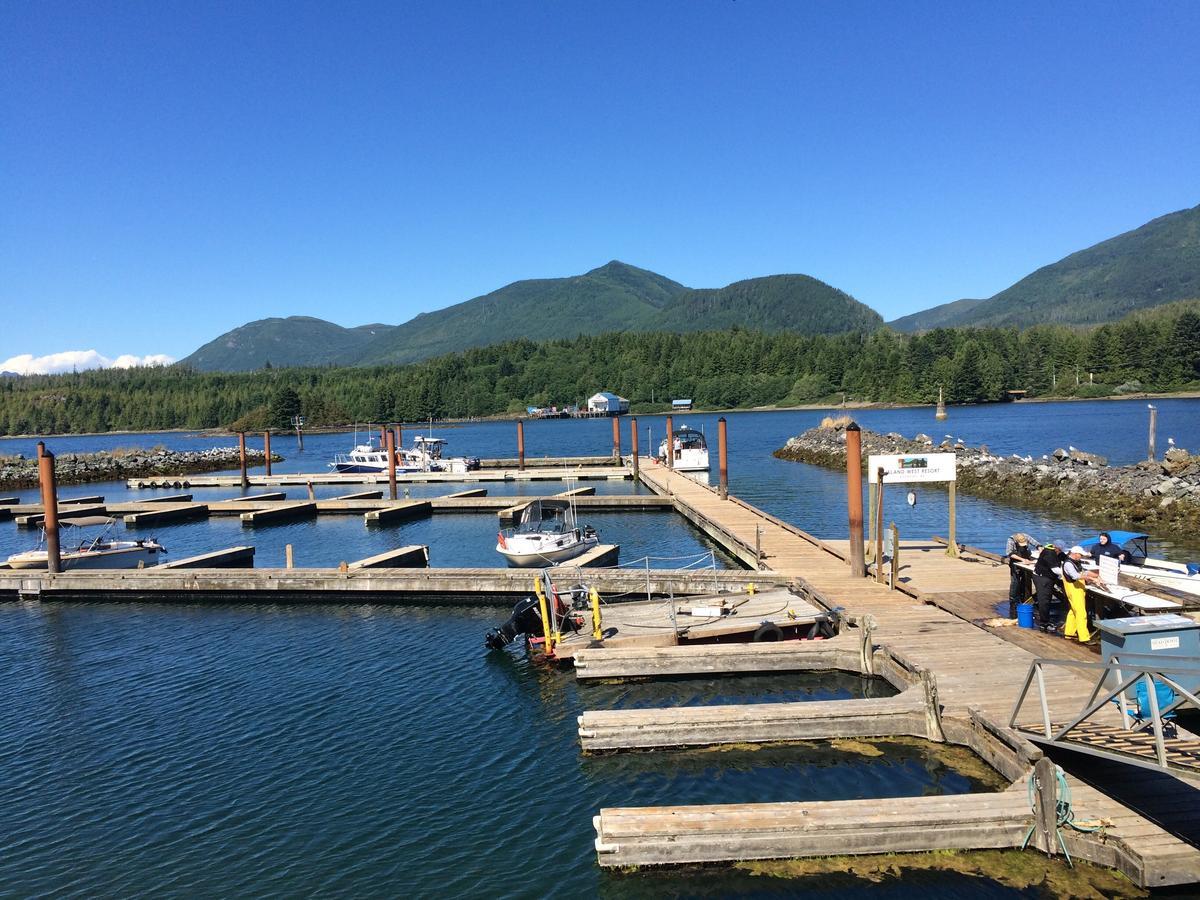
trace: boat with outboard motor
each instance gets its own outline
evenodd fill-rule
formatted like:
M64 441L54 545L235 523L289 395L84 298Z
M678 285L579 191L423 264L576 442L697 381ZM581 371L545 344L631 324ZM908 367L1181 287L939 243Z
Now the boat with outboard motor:
M106 516L89 516L60 519L60 530L69 529L70 539L62 542L60 556L62 570L130 569L157 564L159 554L166 555L166 549L153 538L133 541L117 541L107 537L116 520ZM45 532L43 528L38 548L8 556L7 563L11 568L21 570L48 569L48 551L44 548ZM82 529L95 527L103 528L95 537L86 538Z
M416 435L413 442L413 447L402 451L402 457L406 465L415 467L417 471L436 472L446 472L456 474L463 474L480 468L480 460L476 457L448 457L444 456L447 443L446 439L429 436Z
M1105 532L1109 538L1109 544L1113 549L1101 554L1114 556L1121 562L1125 572L1129 575L1149 581L1164 587L1200 596L1200 563L1179 563L1149 557L1148 534L1124 531ZM1101 546L1100 535L1079 542L1086 553L1093 554L1094 548Z
M504 557L510 567L520 568L554 565L574 558L599 545L599 534L590 526L578 526L574 505L567 499L539 499L529 502L521 512L516 527L499 531L496 549Z
M672 469L681 472L698 472L710 470L708 447L703 432L682 425L672 433ZM659 445L658 458L665 462L667 458L668 448L667 440L664 439Z

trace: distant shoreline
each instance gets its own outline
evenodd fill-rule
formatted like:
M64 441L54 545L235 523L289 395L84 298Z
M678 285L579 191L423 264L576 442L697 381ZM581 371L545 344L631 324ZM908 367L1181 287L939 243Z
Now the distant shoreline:
M693 409L682 411L633 412L617 418L697 414L720 414L754 412L837 411L933 408L934 404L873 401L847 401L843 403L743 407L720 409ZM1200 399L1200 391L1189 391L1154 393L1141 392L1114 396L1089 398L1077 397L1040 397L982 403L948 404L948 409L986 406L1081 402L1171 399ZM75 432L71 433L0 435L0 440L52 439L109 436L190 433L203 436L232 437L238 434L225 428L162 428L142 431ZM433 427L456 427L477 422L491 422L542 421L536 417L505 414L490 416L434 420ZM336 426L319 426L304 429L306 435L354 432L355 424ZM427 422L399 423L404 428L429 427ZM272 431L272 435L285 436L293 433L291 429ZM357 430L368 430L359 422ZM546 419L545 421L568 421L561 419ZM249 436L261 432L246 432Z

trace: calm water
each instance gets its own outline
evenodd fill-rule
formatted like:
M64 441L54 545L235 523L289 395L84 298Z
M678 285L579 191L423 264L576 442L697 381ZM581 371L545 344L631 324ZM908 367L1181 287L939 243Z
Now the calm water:
M720 894L764 886L737 876L611 876L595 866L590 819L601 806L845 798L963 792L982 787L918 750L901 747L871 758L818 748L771 748L749 753L696 751L580 757L574 721L582 709L685 703L855 698L890 692L851 676L792 676L579 687L571 677L533 665L520 654L484 654L479 642L497 615L456 609L400 609L370 606L299 608L203 606L180 608L115 605L0 606L0 677L8 688L0 705L0 835L0 890L12 896L543 896L552 884L566 896L660 894L721 885ZM976 882L951 876L919 876L922 892L947 897ZM848 881L838 896L865 896L874 889Z
M921 750L892 746L879 758L835 751L830 746L775 748L746 753L696 751L580 757L574 721L581 709L874 696L888 689L850 676L789 676L590 686L532 664L518 653L483 654L482 635L504 611L445 608L0 604L0 797L0 896L543 896L553 890L572 896L1032 897L979 879L946 873L914 873L876 885L838 876L788 883L711 870L617 876L596 867L590 819L601 806L875 797L964 792L981 787ZM280 562L284 543L295 544L300 565L332 564L404 543L430 543L435 565L493 565L493 516L452 515L369 532L355 516L244 531L234 519L154 529L176 556L248 541L258 545L260 565ZM862 424L882 431L945 433L1004 452L1043 453L1067 442L1126 462L1142 455L1144 402L954 408L947 429L935 429L930 409L860 412ZM776 460L769 453L823 417L821 412L731 413L731 483L735 493L821 536L844 536L845 482L839 473ZM606 538L622 544L622 558L702 555L710 545L672 515L607 513L589 516ZM959 537L996 548L1016 529L1072 538L1091 529L1084 524L959 497ZM612 427L608 421L528 423L529 456L608 452ZM171 434L50 439L56 453L161 443L178 448L229 445L229 439ZM512 455L512 423L480 423L441 431L458 453ZM888 507L905 536L945 532L945 493L922 489L916 509ZM1200 401L1161 401L1160 440L1200 446ZM347 435L312 435L302 456L288 438L274 444L288 459L279 470L312 471L351 443ZM31 535L2 524L0 554L28 546ZM115 484L72 487L63 493L139 496ZM544 493L546 485L488 485L491 494ZM4 440L0 453L33 452L33 441ZM676 416L713 434L716 416ZM448 491L440 486L413 486L414 497ZM1178 540L1167 549L1179 557L1195 546ZM630 485L597 482L600 491L629 491ZM661 438L662 418L641 419Z

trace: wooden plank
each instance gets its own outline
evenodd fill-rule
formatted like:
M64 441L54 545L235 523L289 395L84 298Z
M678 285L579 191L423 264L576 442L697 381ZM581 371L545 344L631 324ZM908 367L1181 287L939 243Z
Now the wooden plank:
M60 497L58 501L60 506L84 504L94 505L103 504L105 500L104 495L91 495L89 496L82 496L65 498Z
M431 514L431 503L427 500L402 502L383 508L370 511L364 515L364 522L369 525L381 525L389 523L409 520Z
M337 496L329 499L336 501L373 500L381 499L383 494L382 490L369 490Z
M259 510L241 513L240 520L243 527L251 527L283 521L288 521L317 515L317 506L315 502L309 501L281 504Z
M189 493L179 493L181 494L155 496L142 499L140 502L145 503L157 504L164 503L186 503L192 501L193 495Z
M153 568L161 569L232 568L253 568L255 550L254 546L239 546L197 555L163 563Z
M458 499L463 498L484 497L488 495L488 488L473 488L445 495L445 499Z
M620 545L606 544L599 544L583 554L570 560L564 562L554 567L554 571L598 567L615 566L618 560Z
M178 504L163 504L161 508L152 509L147 511L127 514L122 517L126 527L143 527L168 522L181 521L206 517L209 511L207 505L196 503L180 503Z
M394 568L427 568L429 561L429 551L427 545L411 545L398 548L356 561L349 564L349 569Z
M286 492L280 491L276 491L225 498L219 501L215 501L213 505L218 505L221 503L250 503L273 502L286 500L287 496Z

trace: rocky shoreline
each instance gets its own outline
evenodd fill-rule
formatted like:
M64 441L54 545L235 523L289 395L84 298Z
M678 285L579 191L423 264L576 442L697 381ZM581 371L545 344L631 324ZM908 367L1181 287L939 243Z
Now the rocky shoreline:
M1200 528L1200 455L1194 456L1181 448L1170 448L1164 459L1123 466L1108 466L1106 458L1072 448L1060 449L1042 458L992 455L986 446L972 447L948 442L937 443L922 433L910 439L896 433L882 434L862 429L864 465L868 453L889 454L953 452L957 455L957 490L1015 505L1068 512L1103 527L1150 531L1163 535ZM775 453L775 457L833 468L845 468L845 429L849 418L826 419L821 425L792 438Z
M56 482L61 485L121 480L151 475L200 473L235 468L240 464L238 447L224 447L197 451L171 451L164 448L109 451L85 454L64 453L56 456ZM38 460L21 456L0 457L0 488L21 488L38 486ZM248 466L262 466L265 462L264 451L247 449ZM282 461L282 456L272 453L272 461Z

